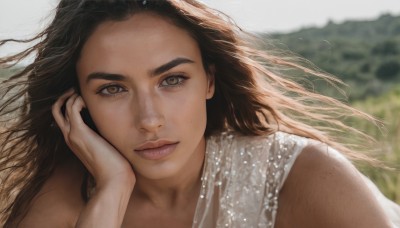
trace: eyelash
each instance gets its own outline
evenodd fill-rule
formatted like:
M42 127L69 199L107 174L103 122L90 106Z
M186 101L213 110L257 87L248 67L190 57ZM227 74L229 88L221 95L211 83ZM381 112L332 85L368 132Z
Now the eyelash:
M189 78L182 75L172 75L170 76L169 76L163 79L161 83L160 82L160 87L177 87L182 85L182 84ZM177 78L178 80L178 82L176 84L172 85L163 85L162 86L163 82L167 82L165 81L171 78Z
M115 96L122 92L126 91L126 89L121 86L117 84L113 84L113 83L111 84L107 84L99 88L96 93L101 95L104 96ZM178 87L182 85L182 84L189 78L181 75L173 75L165 78L164 78L160 84L160 87ZM177 78L178 80L178 82L176 84L172 85L161 85L167 80L171 78ZM108 88L117 88L118 90L117 92L113 93L105 92Z
M96 93L101 95L104 96L115 96L124 91L126 91L126 89L121 86L117 84L114 84L110 83L112 84L108 84L101 86L103 87L100 87ZM117 88L118 90L117 92L113 93L109 93L105 92L108 88Z

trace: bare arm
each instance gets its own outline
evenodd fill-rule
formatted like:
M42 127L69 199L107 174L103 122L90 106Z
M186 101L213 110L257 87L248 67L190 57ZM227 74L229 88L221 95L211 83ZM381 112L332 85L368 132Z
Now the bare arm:
M110 184L100 188L90 200L89 202L81 213L77 222L76 227L120 227L122 223L129 200L133 189L133 185L127 185L123 183L115 181L115 185L111 183Z
M321 144L314 143L306 147L297 159L280 194L279 204L276 227L305 227L309 228L316 227L321 227L328 228L332 227L350 228L355 227L372 228L379 227L381 228L390 227L389 222L380 206L372 193L364 182L360 174L351 163L344 159L335 155Z
M69 147L93 176L96 182L96 191L87 204L83 207L75 227L94 227L98 228L105 227L109 228L121 226L129 200L135 184L135 176L129 162L110 144L102 137L87 126L83 121L80 112L85 106L83 99L77 94L71 90L59 98L53 106L52 112L54 117L64 136L66 142ZM61 112L61 108L65 103L66 109L65 114Z
M32 201L28 212L18 226L22 228L52 228L57 227L61 228L82 227L100 227L96 222L105 222L98 216L102 216L108 219L115 218L113 221L120 221L119 215L124 213L124 208L117 208L118 205L124 205L126 193L122 192L123 188L113 187L94 195L87 205L81 197L80 189L83 178L82 168L74 162L68 162L58 167L55 171ZM116 227L120 225L109 226ZM106 192L108 190L113 192Z

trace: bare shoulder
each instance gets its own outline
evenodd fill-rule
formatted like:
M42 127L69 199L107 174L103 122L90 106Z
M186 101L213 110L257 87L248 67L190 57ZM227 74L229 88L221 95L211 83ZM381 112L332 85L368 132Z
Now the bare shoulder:
M84 204L84 203L80 195L80 185L83 178L82 173L78 166L72 162L58 167L49 179L47 180L42 188L32 201L31 206L27 214L23 219L19 227L28 227L33 228L38 227L42 228L49 227L74 227L74 225Z
M389 223L375 197L364 182L361 175L351 163L338 153L329 148L325 145L314 141L310 141L309 145L305 147L295 162L285 183L280 193L276 227L344 227L389 227Z

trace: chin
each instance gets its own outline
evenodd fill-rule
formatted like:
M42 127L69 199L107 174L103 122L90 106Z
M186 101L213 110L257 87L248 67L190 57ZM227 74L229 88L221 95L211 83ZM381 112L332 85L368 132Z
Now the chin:
M170 166L165 167L164 165L156 166L157 165L150 167L141 167L141 169L134 169L136 176L140 178L141 177L145 179L156 181L173 178L179 174L180 170L176 167L168 167Z

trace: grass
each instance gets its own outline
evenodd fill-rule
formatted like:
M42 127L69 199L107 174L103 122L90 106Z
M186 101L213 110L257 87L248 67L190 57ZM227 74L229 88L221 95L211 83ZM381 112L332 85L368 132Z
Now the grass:
M376 157L394 170L389 170L370 166L365 164L360 165L359 169L372 180L385 195L389 198L400 204L400 85L399 85L389 92L381 96L368 98L365 100L353 103L353 106L366 112L376 117L384 122L385 126L383 131L369 124L360 121L355 123L355 126L373 137L378 141L377 145L379 146L378 151L381 151Z

